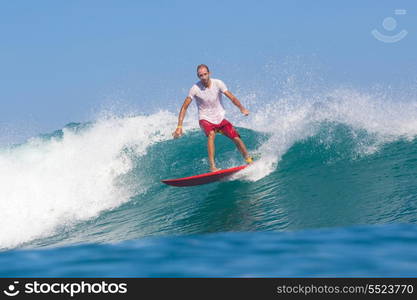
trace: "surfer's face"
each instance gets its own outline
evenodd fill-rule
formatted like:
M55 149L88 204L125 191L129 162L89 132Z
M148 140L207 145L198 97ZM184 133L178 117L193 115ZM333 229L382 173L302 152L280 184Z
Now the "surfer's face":
M197 73L198 76L203 83L208 83L210 74L206 68L200 68Z

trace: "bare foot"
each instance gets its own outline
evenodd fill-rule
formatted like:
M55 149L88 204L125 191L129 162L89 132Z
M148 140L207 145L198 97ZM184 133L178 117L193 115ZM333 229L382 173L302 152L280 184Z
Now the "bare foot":
M211 173L212 172L215 172L220 170L222 170L216 167L213 168L210 168Z
M253 158L250 156L249 156L245 158L246 163L248 164L252 164L253 162Z

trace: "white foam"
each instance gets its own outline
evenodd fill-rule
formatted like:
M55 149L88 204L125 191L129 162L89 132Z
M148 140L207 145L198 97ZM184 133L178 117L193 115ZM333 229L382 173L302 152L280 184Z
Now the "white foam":
M401 138L410 140L417 136L417 102L412 99L402 101L390 99L378 93L366 93L350 88L342 88L320 93L313 94L308 98L301 97L296 92L292 95L286 92L284 96L266 104L259 98L258 107L249 118L235 123L240 126L269 134L270 138L255 151L260 158L254 165L237 174L234 178L253 181L259 180L274 171L281 158L294 143L316 134L320 123L327 122L333 122L347 125L354 130L364 130L375 137L373 142L365 145L358 144L358 150L364 154L371 154L378 150L382 144Z
M79 221L88 219L97 215L104 210L112 209L129 200L140 184L140 177L137 186L119 184L120 177L132 169L132 163L128 155L123 155L123 149L130 146L137 155L144 155L148 146L154 143L172 138L171 133L176 124L177 116L167 112L160 112L152 115L123 118L108 118L96 122L89 128L76 133L68 129L63 129L63 137L46 141L39 138L35 138L18 147L0 151L0 229L0 248L10 248L31 240L52 234L59 226L69 226Z

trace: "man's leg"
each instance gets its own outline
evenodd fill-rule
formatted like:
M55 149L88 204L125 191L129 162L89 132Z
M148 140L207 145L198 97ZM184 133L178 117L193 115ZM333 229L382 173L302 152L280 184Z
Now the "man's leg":
M247 162L252 162L251 159L250 155L249 155L245 145L243 141L242 141L240 137L234 137L233 140L237 147L240 152L244 158Z
M210 167L210 170L213 172L219 170L215 165L214 154L215 156L215 146L214 142L215 138L215 131L211 130L208 136L208 155Z

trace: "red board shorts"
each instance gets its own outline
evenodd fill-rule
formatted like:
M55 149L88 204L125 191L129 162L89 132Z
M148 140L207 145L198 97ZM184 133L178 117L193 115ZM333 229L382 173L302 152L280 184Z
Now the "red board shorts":
M230 122L225 119L223 119L221 123L217 124L215 124L211 123L206 120L200 120L199 123L201 128L205 133L207 137L211 131L219 132L228 137L231 139L233 139L237 137L241 137L237 131Z

